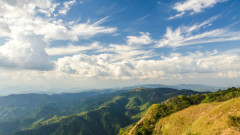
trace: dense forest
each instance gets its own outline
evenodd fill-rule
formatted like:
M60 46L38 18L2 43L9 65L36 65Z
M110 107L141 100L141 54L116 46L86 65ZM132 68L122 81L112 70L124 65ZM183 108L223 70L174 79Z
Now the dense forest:
M20 104L24 107L19 107L19 105L14 106L14 102L9 105L5 105L5 110L9 108L8 117L14 117L16 118L5 120L0 123L0 135L20 134L32 134L30 135L39 134L45 135L50 134L58 134L58 135L67 133L72 135L77 134L95 134L99 133L106 134L117 134L120 129L136 122L144 115L150 105L161 102L178 95L190 95L200 93L189 90L179 90L168 88L139 88L129 91L125 90L107 93L102 93L90 92L74 95L76 94L51 95L53 96L45 95L40 95L30 94L28 99L27 95L14 95L6 97L13 100L12 96L18 97L19 98L14 98L17 105L18 99ZM30 109L28 113L21 112L22 115L17 116L9 115L16 110L10 108L16 108L20 110ZM22 96L24 96L24 100L22 100ZM5 102L9 99L5 98Z

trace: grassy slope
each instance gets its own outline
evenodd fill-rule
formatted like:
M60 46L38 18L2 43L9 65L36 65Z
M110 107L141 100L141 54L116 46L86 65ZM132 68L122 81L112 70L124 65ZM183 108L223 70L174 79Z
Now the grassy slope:
M240 134L237 130L229 124L228 123L229 119L229 115L236 116L240 116L240 98L236 98L223 102L206 103L194 106L192 106L181 111L175 113L171 115L160 120L159 121L156 125L154 130L154 134L159 135L163 134L166 135L187 135L191 134L204 135L215 135L219 134L226 135L235 135Z
M233 87L226 90L221 90L211 93L207 93L202 95L180 96L175 97L167 100L167 101L157 104L152 105L148 110L145 116L133 126L124 130L119 133L124 135L128 134L129 135L148 135L156 133L157 134L165 134L163 135L171 134L169 135L181 134L181 133L189 135L190 134L212 134L210 131L203 132L206 128L215 132L214 134L220 134L222 131L222 129L217 129L217 126L214 125L220 123L221 127L226 126L226 123L234 126L236 131L240 131L240 120L239 109L240 107L238 101L239 100L234 98L240 97L240 88L235 88ZM192 108L197 107L192 105L204 106L201 108L197 108L192 111L188 110L191 112L185 111L186 115L178 116L169 123L170 119L166 120L168 122L164 124L157 124L158 122L171 116L178 113L180 111L189 107ZM204 119L207 115L209 117L209 121ZM201 115L204 115L204 118L200 119ZM230 124L226 120L226 119L232 122ZM186 126L188 123L191 127ZM229 114L233 112L237 114ZM221 107L214 107L218 105ZM219 121L214 119L220 119ZM226 133L232 133L226 131ZM184 121L186 118L186 122ZM230 130L230 128L227 129ZM231 100L232 99L236 100Z

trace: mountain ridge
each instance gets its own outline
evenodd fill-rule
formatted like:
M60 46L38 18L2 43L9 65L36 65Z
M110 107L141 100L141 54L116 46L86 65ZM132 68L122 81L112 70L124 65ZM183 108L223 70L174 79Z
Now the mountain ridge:
M43 125L42 126L40 121L40 127L31 129L31 128L16 132L15 135L35 135L35 133L39 133L38 135L46 135L50 134L57 135L64 135L68 132L73 135L78 134L107 134L105 135L117 134L119 131L119 129L127 126L133 123L138 120L144 113L151 104L161 102L169 98L179 95L188 95L200 93L195 91L187 90L179 90L168 88L155 88L157 89L149 88L138 88L141 90L133 90L125 93L121 93L117 95L110 100L104 102L96 109L88 111L72 116L67 117L55 123ZM41 134L44 129L44 134ZM44 124L48 122L43 121ZM74 130L68 130L69 128Z

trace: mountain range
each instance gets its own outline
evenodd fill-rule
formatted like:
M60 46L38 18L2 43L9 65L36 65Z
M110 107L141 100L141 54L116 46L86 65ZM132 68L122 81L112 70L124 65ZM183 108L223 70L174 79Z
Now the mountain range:
M129 134L130 135L167 134L171 135L178 134L197 134L208 133L208 130L202 130L201 127L209 128L204 121L209 121L210 125L209 133L223 133L228 131L232 133L237 133L239 119L238 108L239 98L237 98L240 94L240 88L231 88L224 90L220 90L213 92L202 92L184 89L180 90L166 87L156 88L160 85L145 85L137 88L128 88L115 91L114 90L92 91L77 93L66 93L49 95L45 94L29 94L11 95L0 98L0 134L3 135L100 135L114 135L118 134L123 135ZM223 118L222 124L225 124L224 129L220 129L220 125L215 125L217 120L213 119L213 114L217 118ZM174 132L170 129L175 129ZM199 123L203 119L205 120Z

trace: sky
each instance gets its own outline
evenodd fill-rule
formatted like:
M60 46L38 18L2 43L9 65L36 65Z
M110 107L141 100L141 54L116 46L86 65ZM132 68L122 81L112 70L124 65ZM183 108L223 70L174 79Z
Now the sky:
M105 88L125 86L140 84L201 84L217 86L239 86L240 76L240 0L234 0L118 0L27 0L0 0L0 94L13 93L19 93L23 91L60 91L65 89L78 88L86 89L89 88Z

